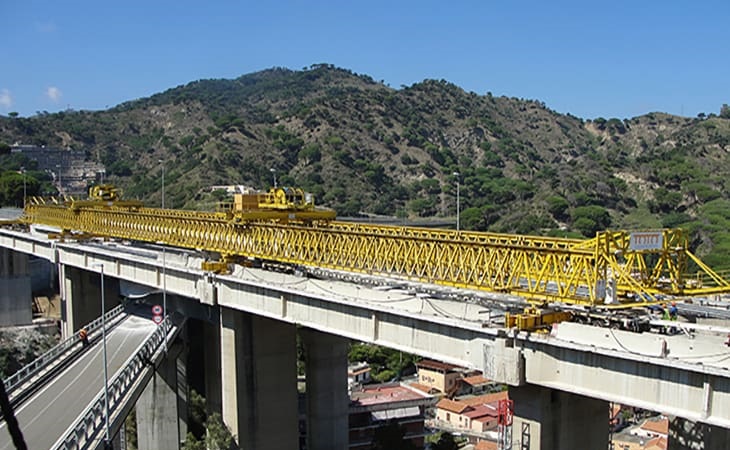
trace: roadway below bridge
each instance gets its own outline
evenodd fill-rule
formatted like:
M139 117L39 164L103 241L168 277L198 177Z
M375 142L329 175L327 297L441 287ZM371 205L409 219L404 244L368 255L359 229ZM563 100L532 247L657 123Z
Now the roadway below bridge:
M73 426L104 389L103 350L100 332L93 340L88 348L80 350L78 356L45 384L15 408L15 414L28 449L43 449L56 448L60 440L69 433ZM154 332L158 328L149 317L130 315L107 332L107 349L108 373L110 381L128 364L130 357L135 354ZM0 442L0 450L9 450L14 448L10 439L3 438ZM0 425L0 436L9 437L6 422L2 421Z

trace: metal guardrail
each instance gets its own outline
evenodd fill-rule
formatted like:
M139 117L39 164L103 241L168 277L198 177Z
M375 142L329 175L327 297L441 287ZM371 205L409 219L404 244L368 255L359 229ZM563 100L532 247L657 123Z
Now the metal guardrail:
M69 350L82 346L78 336L75 332L73 335L55 346L42 355L13 374L4 381L9 398L17 397L17 390L26 384L41 373L55 362L59 362L59 358L63 356L68 357L72 356ZM111 322L124 311L123 305L119 305L105 314L107 322ZM89 336L96 331L101 329L103 321L101 316L86 326Z
M143 372L151 363L155 353L166 338L173 326L169 318L161 323L140 349L131 359L127 365L110 383L108 387L109 410L111 417L125 395ZM96 448L102 445L105 428L105 398L103 390L74 425L70 432L52 448L60 450L76 450Z
M681 315L708 318L715 318L719 319L730 320L730 310L726 308L717 307L698 304L682 303L677 303L678 313Z

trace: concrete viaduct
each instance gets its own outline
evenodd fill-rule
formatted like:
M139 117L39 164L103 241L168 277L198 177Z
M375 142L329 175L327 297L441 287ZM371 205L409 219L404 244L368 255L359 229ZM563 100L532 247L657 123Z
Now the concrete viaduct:
M166 290L177 312L210 319L203 331L208 409L220 412L242 448L263 449L298 448L296 369L296 336L299 331L307 350L307 393L308 449L347 449L347 353L349 340L369 342L480 370L490 379L508 384L515 407L513 449L606 449L608 437L607 412L611 401L674 415L668 448L725 449L730 441L730 351L720 338L638 334L574 324L560 324L550 334L528 333L505 329L492 322L485 306L462 301L434 298L398 288L376 287L350 282L315 279L242 267L227 276L200 271L201 257L194 252L136 246L115 242L56 242L38 234L0 229L0 312L16 321L27 320L29 305L16 299L30 297L29 254L54 262L59 277L63 308L63 332L68 335L98 315L99 288L94 282L102 263L111 289L118 294L119 283L132 283L142 289ZM140 448L178 448L177 418L155 422L158 428L169 422L170 430L141 430ZM162 391L150 401L161 414L177 398Z

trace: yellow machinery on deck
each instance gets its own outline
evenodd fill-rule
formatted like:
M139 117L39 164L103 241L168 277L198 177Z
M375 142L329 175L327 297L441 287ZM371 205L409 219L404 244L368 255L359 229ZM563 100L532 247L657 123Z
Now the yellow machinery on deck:
M463 288L514 294L536 304L553 302L590 307L621 308L655 303L660 295L695 296L730 292L730 284L689 251L687 233L679 229L635 231L604 231L587 240L350 223L334 220L334 211L320 209L300 190L280 188L254 198L241 198L236 206L226 211L210 212L147 208L136 202L122 202L114 188L92 189L92 199L79 202L52 203L35 200L27 204L22 221L28 224L38 223L57 227L67 232L151 242L161 242L180 247L201 249L220 254L222 260L205 265L206 270L224 271L227 264L245 257L280 263L371 274ZM687 276L691 265L695 275Z

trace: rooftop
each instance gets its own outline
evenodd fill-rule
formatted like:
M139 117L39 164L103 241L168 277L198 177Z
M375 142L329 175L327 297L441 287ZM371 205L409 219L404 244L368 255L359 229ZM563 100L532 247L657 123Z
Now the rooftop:
M645 445L644 450L666 450L668 446L668 441L666 437L662 436L658 437L652 439Z
M427 394L397 383L388 384L368 385L358 390L354 390L350 396L352 404L366 406L396 402L425 399L432 398Z
M413 389L415 389L423 392L428 394L435 390L435 389L429 386L418 383L410 383L409 386Z
M497 407L490 405L479 405L477 406L471 406L472 410L464 413L463 415L473 420L478 420L482 418L492 418L498 416L498 411Z
M456 400L469 406L474 406L490 404L497 403L501 400L508 400L508 391L501 391L501 392L485 394L477 396L467 397L463 397Z
M642 424L640 428L648 432L664 435L667 435L669 430L669 422L667 417L659 417L661 418L648 419Z
M425 359L416 363L417 367L421 368L421 367L434 370L447 371L453 371L457 369L462 369L462 367L451 364L441 362L432 360Z
M492 381L488 379L481 375L473 375L475 376L471 376L463 378L462 381L472 386L477 386L490 383Z
M436 407L444 410L460 414L466 410L470 406L460 402L447 399L442 399L437 403Z
M498 445L497 443L492 441L481 440L474 446L474 450L498 450Z

